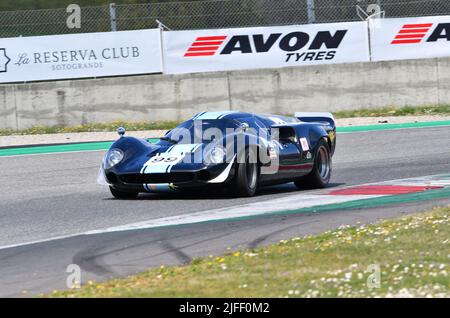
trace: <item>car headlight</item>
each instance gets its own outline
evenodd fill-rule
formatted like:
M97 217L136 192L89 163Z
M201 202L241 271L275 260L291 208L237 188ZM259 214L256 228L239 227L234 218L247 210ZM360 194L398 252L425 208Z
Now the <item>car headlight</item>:
M211 151L208 158L209 159L208 162L213 164L217 164L225 162L226 152L224 148L217 146L215 146Z
M114 148L116 149L110 149L106 156L104 162L105 169L109 169L113 167L122 161L124 154L122 150Z

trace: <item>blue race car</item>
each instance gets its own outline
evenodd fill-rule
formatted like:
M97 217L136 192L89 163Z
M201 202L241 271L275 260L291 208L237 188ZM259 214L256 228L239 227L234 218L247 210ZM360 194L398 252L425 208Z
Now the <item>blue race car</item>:
M296 113L294 117L255 114L235 111L224 112L202 112L170 131L156 143L152 143L147 140L124 136L126 131L122 128L117 129L120 137L111 147L104 158L99 176L101 183L108 185L113 196L119 199L134 199L141 193L168 191L179 191L204 187L228 187L238 196L248 197L254 195L257 187L292 182L302 188L323 188L329 183L332 169L332 158L336 145L336 128L333 116L329 113Z

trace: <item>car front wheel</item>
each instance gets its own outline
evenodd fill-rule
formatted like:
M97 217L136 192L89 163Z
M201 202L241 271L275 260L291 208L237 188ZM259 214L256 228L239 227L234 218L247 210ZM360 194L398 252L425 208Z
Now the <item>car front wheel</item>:
M259 179L259 166L256 159L256 152L249 147L241 156L237 163L236 174L234 185L234 191L238 196L245 197L250 197L254 195L256 191Z

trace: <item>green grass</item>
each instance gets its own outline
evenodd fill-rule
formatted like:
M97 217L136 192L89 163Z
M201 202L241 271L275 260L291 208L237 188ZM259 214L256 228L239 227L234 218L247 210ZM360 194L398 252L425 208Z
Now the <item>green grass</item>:
M110 132L114 131L119 127L123 126L129 131L163 130L168 130L177 126L181 122L175 121L152 122L136 121L138 122L125 121L114 121L109 123L94 123L75 126L70 126L66 127L58 126L49 127L43 126L36 126L28 129L17 131L10 129L0 129L0 136L15 135L30 135L43 134L66 133L91 132Z
M44 126L38 126L23 130L17 131L10 129L0 129L0 136L14 135L31 135L42 134L65 133L90 132L104 132L115 131L118 127L123 126L129 131L161 130L172 129L178 125L181 121L144 122L146 121L116 121L108 123L94 123L75 126L69 126L65 127L59 126L48 127ZM392 116L421 115L450 115L450 105L444 105L440 106L408 107L397 108L393 107L374 109L364 109L348 111L339 111L333 113L336 119L344 118L365 117Z
M374 109L370 109L364 108L359 110L339 111L333 113L336 118L344 118L367 117L392 116L410 116L433 115L450 115L450 105L440 105L438 106L428 106L414 107L408 106L397 108L399 107L386 107Z
M135 276L101 283L90 282L82 289L63 292L56 291L49 297L371 297L422 296L443 297L450 297L450 206L414 215L387 221L372 225L363 225L356 227L344 227L315 236L298 237L267 247L230 253L224 256L213 256L203 259L195 259L190 265L156 268ZM381 273L381 288L369 288L366 283L371 273L367 271L372 265L379 266Z

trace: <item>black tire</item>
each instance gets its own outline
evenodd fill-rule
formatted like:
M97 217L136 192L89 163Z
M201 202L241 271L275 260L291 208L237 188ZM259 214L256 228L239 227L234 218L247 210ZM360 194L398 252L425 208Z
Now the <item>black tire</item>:
M256 191L259 179L259 167L258 163L253 160L250 163L250 158L256 158L256 152L250 148L247 148L245 152L240 155L240 159L236 164L236 173L233 185L233 190L236 195L242 197L249 197L254 196ZM246 160L242 160L244 155Z
M137 192L123 191L115 189L112 187L110 187L111 194L116 198L119 199L135 199L137 198L139 193Z
M329 182L331 177L332 167L332 158L329 145L326 141L322 139L317 146L315 154L315 159L313 169L309 174L299 179L294 182L296 186L303 189L306 188L310 189L319 188L323 188L327 186Z

